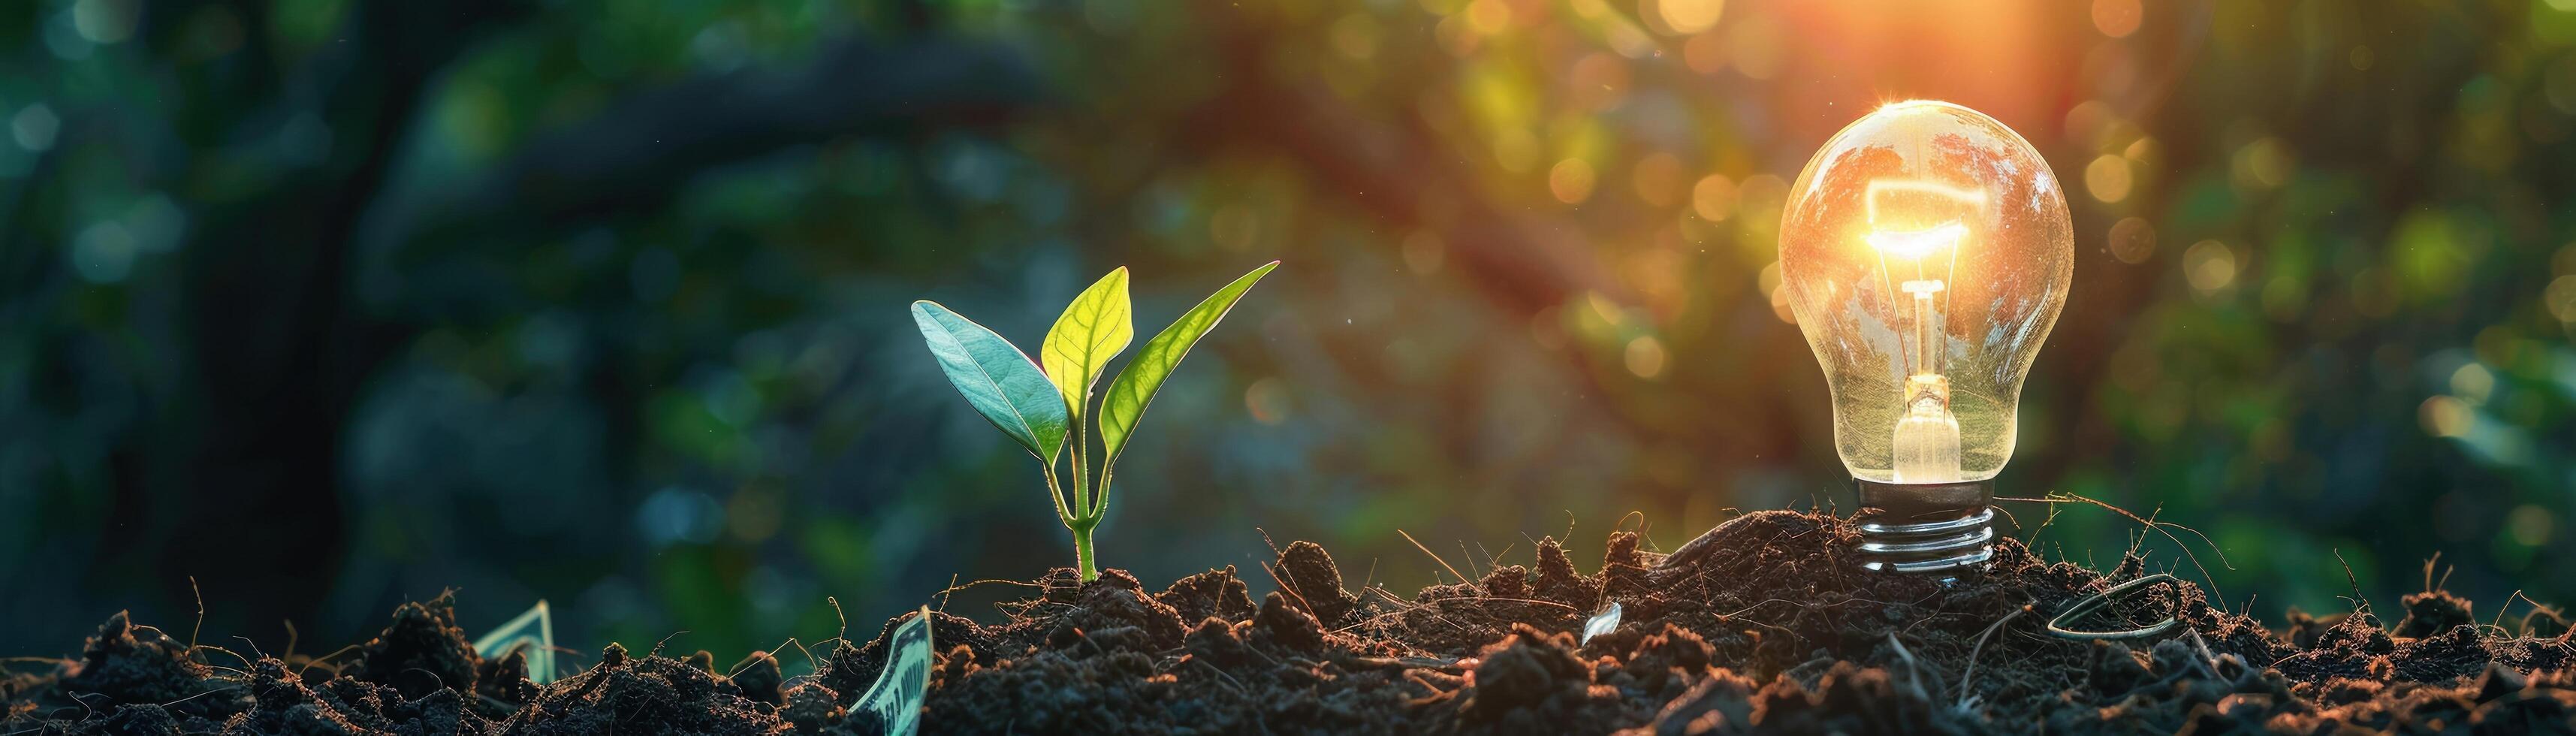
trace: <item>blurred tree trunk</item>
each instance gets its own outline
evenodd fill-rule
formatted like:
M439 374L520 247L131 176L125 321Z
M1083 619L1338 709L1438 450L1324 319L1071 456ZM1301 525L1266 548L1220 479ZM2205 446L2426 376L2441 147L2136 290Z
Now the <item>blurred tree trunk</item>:
M190 150L211 151L239 145L244 132L311 115L327 130L328 154L307 168L277 172L259 192L231 192L197 213L181 263L185 363L172 405L152 407L147 444L120 449L107 555L94 570L153 589L169 610L188 610L191 575L218 604L207 607L218 623L262 627L279 620L312 621L345 564L354 533L344 505L347 430L368 383L425 328L415 316L389 312L357 294L362 219L385 209L380 201L443 70L486 35L528 10L517 3L354 3L334 41L298 68L272 73L264 5L243 9L251 33L237 59L200 78L181 117ZM385 243L397 266L409 257L503 251L625 215L651 212L699 172L785 147L855 135L912 135L925 128L991 123L1043 96L1032 72L1005 48L940 40L888 43L851 39L830 45L805 67L717 74L635 94L588 122L531 141L467 187L470 195ZM634 377L592 371L593 388L623 383L631 405ZM157 44L180 44L181 29L147 29ZM626 426L611 453L630 453L640 437ZM600 366L627 366L621 356L607 356ZM175 6L154 19L187 18Z
M469 2L447 4L361 3L352 5L336 39L295 69L275 71L266 5L245 6L250 33L237 59L192 81L203 84L180 115L191 150L214 151L241 144L244 134L318 122L329 152L308 167L276 172L258 192L227 192L199 212L181 257L184 357L176 406L155 407L150 444L123 455L148 464L144 471L120 473L110 551L101 568L160 588L166 601L186 601L188 574L222 603L211 607L230 620L261 622L310 617L340 567L348 540L338 491L344 431L363 382L414 333L406 326L373 320L353 305L349 273L358 222L382 187L436 73L483 34L518 14L512 3ZM176 22L149 31L158 44L184 43ZM152 17L175 22L191 15L174 6Z

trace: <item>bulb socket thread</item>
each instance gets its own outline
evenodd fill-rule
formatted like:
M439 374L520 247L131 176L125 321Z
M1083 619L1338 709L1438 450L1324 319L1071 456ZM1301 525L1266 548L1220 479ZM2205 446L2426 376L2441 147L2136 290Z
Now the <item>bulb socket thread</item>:
M1862 538L1857 547L1866 570L1903 574L1954 573L1983 565L1993 558L1994 517L1991 481L1925 484L1888 483L1855 478L1860 508L1852 517Z

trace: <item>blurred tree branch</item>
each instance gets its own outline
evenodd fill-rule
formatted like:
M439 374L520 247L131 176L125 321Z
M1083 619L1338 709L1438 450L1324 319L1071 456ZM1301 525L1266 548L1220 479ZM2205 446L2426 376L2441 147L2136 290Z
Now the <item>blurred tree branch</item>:
M1252 21L1212 17L1224 11L1209 11L1231 70L1224 93L1199 106L1180 122L1186 138L1205 148L1250 148L1284 152L1334 186L1331 192L1400 227L1428 228L1442 234L1448 255L1475 285L1512 314L1526 317L1592 291L1626 303L1631 295L1588 252L1583 229L1572 221L1531 212L1499 210L1481 197L1444 195L1478 192L1475 174L1462 169L1438 135L1412 114L1386 119L1366 115L1314 79L1288 79L1268 63L1274 32L1247 27Z
M620 99L590 121L537 137L485 175L462 207L438 213L446 226L485 229L501 224L550 223L646 210L667 200L675 187L707 169L795 145L825 142L849 136L907 136L1000 123L1046 97L1039 79L1017 53L1000 46L943 38L879 40L854 38L833 42L801 69L746 70L689 80ZM434 239L449 233L434 231L421 236Z

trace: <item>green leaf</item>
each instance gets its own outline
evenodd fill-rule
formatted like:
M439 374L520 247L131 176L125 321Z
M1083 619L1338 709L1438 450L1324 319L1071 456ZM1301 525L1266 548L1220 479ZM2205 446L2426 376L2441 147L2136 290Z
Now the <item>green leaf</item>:
M1105 476L1131 436L1142 413L1166 379L1197 341L1215 326L1250 288L1280 263L1273 261L1250 272L1208 297L1146 343L1113 382L1102 402L1099 424L1106 452L1101 467Z
M1077 427L1088 409L1090 389L1104 371L1109 360L1127 347L1133 336L1128 270L1122 266L1112 271L1076 297L1057 320L1043 342L1041 356L1045 372L1059 390Z
M990 330L932 301L913 302L911 312L929 347L954 386L981 415L1051 467L1063 444L1068 424L1067 408L1046 376L1019 349Z

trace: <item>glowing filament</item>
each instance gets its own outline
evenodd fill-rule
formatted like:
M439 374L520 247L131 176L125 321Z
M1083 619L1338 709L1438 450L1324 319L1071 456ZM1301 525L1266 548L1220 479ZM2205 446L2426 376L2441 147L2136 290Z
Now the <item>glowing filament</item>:
M1905 402L1892 439L1895 480L1904 483L1953 483L1961 477L1960 428L1950 409L1950 387L1942 363L1946 352L1945 319L1938 295L1947 290L1948 268L1937 278L1926 272L1926 258L1947 248L1954 264L1958 248L1966 241L1969 229L1956 218L1932 226L1907 229L1894 217L1881 217L1881 199L1904 198L1927 200L1929 205L1962 205L1972 210L1985 205L1985 192L1916 179L1882 179L1870 181L1865 199L1871 230L1862 240L1881 255L1882 277L1889 255L1914 267L1916 277L1902 282L1898 289L1910 295L1911 346L1901 352L1906 363Z
M1954 221L1925 230L1909 231L1875 231L1864 237L1865 241L1880 252L1910 260L1918 260L1940 248L1955 246L1966 237L1966 227Z

